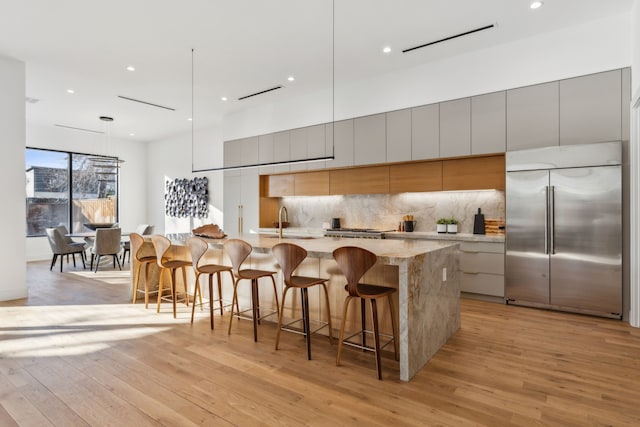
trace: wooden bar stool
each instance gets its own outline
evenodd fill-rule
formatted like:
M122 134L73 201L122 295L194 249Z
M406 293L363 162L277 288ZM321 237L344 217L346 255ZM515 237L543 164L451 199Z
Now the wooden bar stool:
M326 326L329 328L329 339L332 344L332 333L331 318L328 293L326 285L327 279L299 276L295 276L292 274L307 256L307 252L303 247L288 243L281 243L276 245L272 249L272 253L280 265L283 273L285 286L280 309L278 321L278 329L276 338L275 349L278 349L280 334L281 330L284 330L296 333L302 333L305 336L308 360L311 360L311 334L316 332ZM308 288L317 285L321 285L324 290L326 306L327 322L321 322L321 326L312 331L310 327ZM287 293L290 288L295 288L300 289L301 293L302 313L302 319L297 319L283 326L282 321L285 300ZM302 332L297 329L291 328L291 325L300 321L302 320L303 326Z
M237 285L242 279L251 280L251 295L252 297L251 306L253 325L254 339L257 343L257 326L261 319L276 313L279 315L279 306L276 285L274 275L277 272L252 269L241 269L241 265L251 253L252 249L251 244L239 239L231 239L224 243L224 248L228 255L231 261L233 274L235 278L233 283L234 289L232 303L231 316L229 322L228 334L231 333L232 322L234 315L233 302L238 307L237 292ZM264 277L270 277L273 284L274 293L276 304L276 311L271 311L265 315L261 316L260 311L258 289L258 280ZM243 316L239 309L235 316L239 318L250 318L247 316Z
M160 235L153 235L152 240L156 254L157 260L157 264L160 268L157 304L157 312L160 313L160 306L163 299L168 300L169 298L162 295L163 291L163 272L168 271L170 276L171 298L173 309L173 317L176 318L176 308L177 294L175 277L177 269L182 269L184 286L185 290L183 299L188 307L189 297L187 288L186 267L193 265L190 261L167 258L166 254L169 250L171 246L171 241L165 237Z
M137 292L143 292L145 297L145 308L148 308L149 298L149 294L157 294L159 291L149 291L149 271L150 265L157 262L157 258L156 255L143 255L143 250L144 238L139 234L133 232L130 236L130 247L133 252L135 261L137 262L134 273L132 303L135 304L137 299ZM145 270L145 286L144 290L138 290L140 271L144 264Z
M199 282L200 275L204 274L208 275L210 319L211 330L214 330L214 311L213 307L214 303L218 303L221 315L223 315L223 309L221 272L228 272L231 276L233 284L234 278L232 268L228 266L213 264L199 264L201 259L208 249L208 245L206 241L198 237L190 237L186 242L191 254L193 268L196 276L195 282L194 299L192 307L191 324L193 324L196 304L196 299L199 295L201 310L202 308L202 294ZM213 292L213 276L216 274L218 290L218 299L214 299Z
M350 246L337 248L332 255L348 281L345 287L348 295L345 301L336 363L339 367L341 357L342 345L345 344L375 353L378 379L382 380L380 350L393 341L394 347L395 359L398 360L398 343L396 337L396 323L393 305L392 296L396 289L389 287L358 283L363 276L377 261L377 256L366 249ZM349 304L353 298L361 298L361 310L362 330L344 338L345 326ZM383 297L387 297L389 305L393 332L393 337L379 333L377 305L376 300ZM366 300L370 300L372 315L373 331L366 330L365 323L366 318L365 314ZM374 335L374 346L370 347L366 345L366 333ZM361 335L361 344L356 343L348 340L357 335ZM384 345L380 345L380 335L390 339Z

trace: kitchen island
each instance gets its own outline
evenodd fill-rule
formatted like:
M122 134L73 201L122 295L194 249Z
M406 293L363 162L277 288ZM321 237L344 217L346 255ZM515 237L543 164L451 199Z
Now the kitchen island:
M308 237L300 238L286 237L282 239L272 235L244 234L241 238L251 244L254 248L247 267L279 271L278 266L270 253L271 247L280 242L289 242L304 247L308 252L308 258L298 270L300 274L329 278L331 309L334 327L339 324L345 297L344 285L346 281L332 257L333 250L342 246L358 246L371 251L378 256L378 264L362 279L368 283L392 286L398 289L398 307L400 379L406 381L412 378L460 327L459 249L456 243L414 240L385 240ZM207 255L211 262L230 264L222 250L225 239L206 239L211 249ZM174 244L175 256L187 258L188 252L183 244L189 235L169 235ZM276 303L270 300L267 291L260 295L262 306ZM356 326L360 314L355 312L349 314L349 324ZM242 287L238 287L240 300L249 301L249 295L240 293ZM319 317L323 311L319 306L312 307ZM230 296L228 283L224 291L226 299ZM316 304L320 304L321 298L316 298ZM381 318L389 315L383 312ZM388 325L387 333L392 332ZM278 283L283 284L280 276ZM284 309L290 311L290 306ZM383 324L390 325L389 321Z

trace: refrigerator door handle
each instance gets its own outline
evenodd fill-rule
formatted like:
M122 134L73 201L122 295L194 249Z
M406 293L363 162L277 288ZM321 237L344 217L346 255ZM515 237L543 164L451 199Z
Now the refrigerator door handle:
M549 228L549 186L545 186L545 199L546 207L545 205L544 228L544 253L549 255L549 242L548 238Z
M550 254L555 254L555 234L554 230L555 226L555 186L550 186L550 191L549 196L550 194L549 200L550 198L549 207L549 236L550 250Z

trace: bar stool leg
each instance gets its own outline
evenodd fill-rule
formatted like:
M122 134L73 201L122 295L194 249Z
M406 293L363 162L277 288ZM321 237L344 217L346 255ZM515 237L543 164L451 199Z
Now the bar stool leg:
M229 322L228 333L229 336L231 332L232 323L234 316L234 300L236 304L237 309L238 308L237 312L239 313L239 307L237 301L237 282L234 277L232 277L233 289L233 295L231 309L231 314Z
M139 278L140 273L141 265L139 262L136 266L136 270L134 276L134 282L132 300L132 304L136 303Z
M213 299L213 274L209 274L209 284L208 282L209 290L210 320L210 324L211 330L214 330L214 320ZM219 272L218 274L218 282L219 280ZM202 302L201 304L201 310L202 308Z
M259 323L259 308L258 283L258 279L252 279L252 302L253 320L254 342L257 342L257 326Z
M348 308L350 301L355 297L349 296L346 297L343 312L341 327L338 345L338 348L336 362L336 366L340 366L340 361L343 343Z
M201 293L199 282L200 273L196 272L196 276L194 288L194 304L192 305L191 322L189 323L193 324L194 321L195 307L196 306L195 301L199 293Z
M373 322L374 342L375 353L378 378L380 380L382 379L381 368L380 343L379 338L378 317L377 308L377 304L375 299L371 299L372 317Z
M364 299L361 299L361 312L362 332L362 346L366 348L366 303ZM363 348L363 352L366 351Z
M215 274L217 275L218 295L219 306L221 317L223 314L222 293L221 275L220 271Z
M149 308L148 307L149 301L149 291L150 293L149 286L149 273L150 263L145 263L145 309Z
M307 350L308 360L311 360L311 343L310 328L309 311L308 296L308 292L307 288L301 288L302 297L302 301L303 320L305 337Z
M279 299L278 298L277 288L274 276L272 275L268 276L271 278L274 292L274 299L275 297L277 315L281 314L280 313Z
M163 276L165 269L161 268L159 273L157 301L157 313L161 312L160 311L160 307L162 299L163 287L164 283Z
M287 291L289 290L289 287L285 286L283 293L282 302L282 307L279 312L278 315L277 336L276 334L275 350L278 350L279 340L281 332L282 320Z
M325 283L322 283L322 287L324 288L326 307L327 307L327 319L329 331L329 339L331 346L333 342L332 329L331 317L329 300L327 287Z

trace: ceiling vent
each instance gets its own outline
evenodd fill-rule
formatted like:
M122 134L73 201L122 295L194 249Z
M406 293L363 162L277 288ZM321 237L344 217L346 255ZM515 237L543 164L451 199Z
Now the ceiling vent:
M433 45L447 41L461 37L475 33L487 30L493 28L497 25L495 24L488 25L461 33L450 36L445 38L430 42L417 46L405 49L401 52L406 53L419 49Z
M124 96L118 95L118 98L147 105L154 107L168 110L173 111L177 111L173 108L145 101L132 98Z
M41 101L40 100L40 99L30 97L26 97L25 100L26 103L31 104L35 104Z
M238 98L238 100L243 100L252 97L270 92L276 90L280 89L284 86L279 85L281 86L277 86L264 90L254 93Z
M63 128L75 130L79 131L95 133L101 134L105 133L102 131L93 130L89 129L81 128L70 126L58 124L54 124L54 126Z

